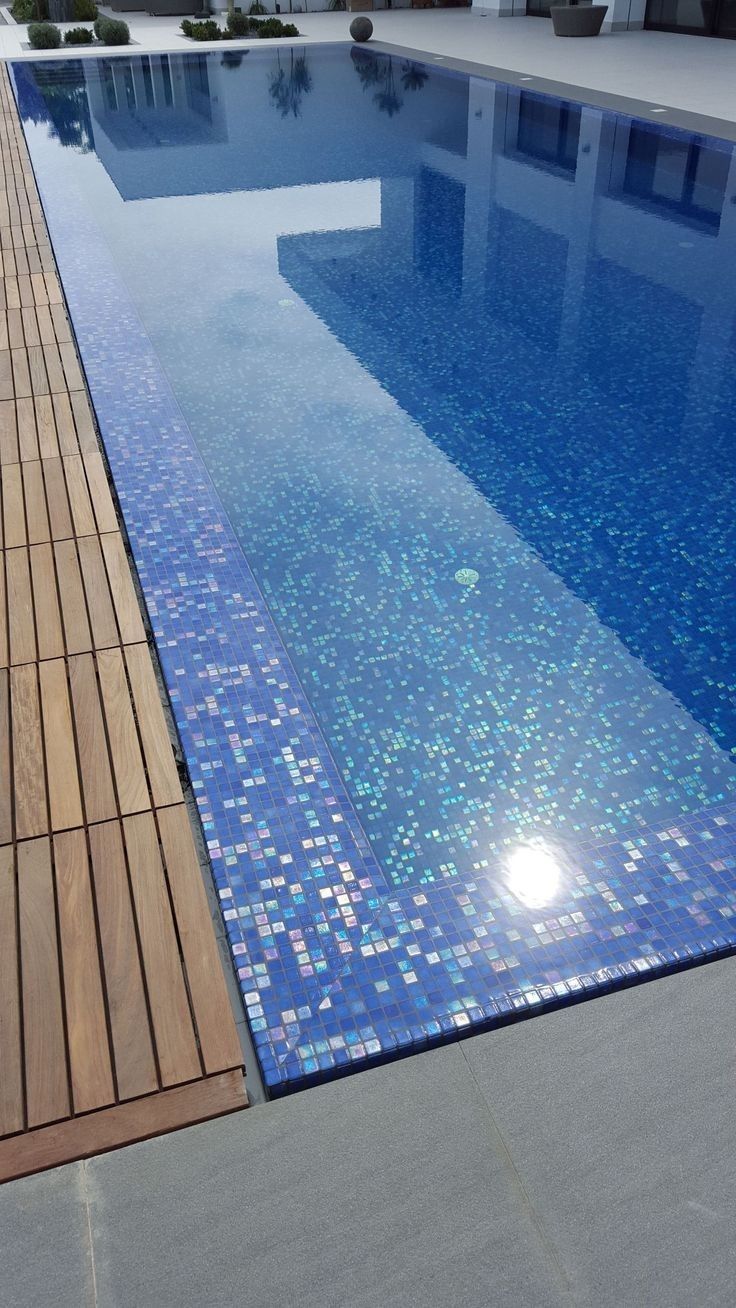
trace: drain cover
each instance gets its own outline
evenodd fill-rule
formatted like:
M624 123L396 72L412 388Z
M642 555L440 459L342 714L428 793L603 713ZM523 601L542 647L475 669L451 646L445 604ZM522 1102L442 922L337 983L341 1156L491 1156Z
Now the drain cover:
M480 574L474 569L470 568L462 568L455 572L455 580L461 585L467 587L472 587L478 582Z

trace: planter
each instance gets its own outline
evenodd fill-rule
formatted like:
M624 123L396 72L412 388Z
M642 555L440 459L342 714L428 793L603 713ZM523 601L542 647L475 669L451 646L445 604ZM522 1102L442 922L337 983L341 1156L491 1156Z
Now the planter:
M596 36L600 33L601 27L607 11L608 6L603 4L582 5L574 4L566 5L551 5L550 10L555 36L572 37L585 37Z

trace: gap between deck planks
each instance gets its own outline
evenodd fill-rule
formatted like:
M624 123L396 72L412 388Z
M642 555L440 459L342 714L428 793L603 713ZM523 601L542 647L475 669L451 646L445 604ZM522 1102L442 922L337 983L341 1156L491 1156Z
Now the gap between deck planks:
M0 1182L245 1107L242 1054L194 840L142 620L7 72L1 69L0 83Z

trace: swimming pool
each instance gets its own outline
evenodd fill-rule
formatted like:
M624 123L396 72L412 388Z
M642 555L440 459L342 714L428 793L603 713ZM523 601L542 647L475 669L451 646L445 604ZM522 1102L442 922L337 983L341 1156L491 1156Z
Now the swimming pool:
M732 145L359 48L312 47L17 64L13 71L31 156L201 815L238 976L265 1080L272 1092L723 952L736 940L736 620L733 616L736 170Z

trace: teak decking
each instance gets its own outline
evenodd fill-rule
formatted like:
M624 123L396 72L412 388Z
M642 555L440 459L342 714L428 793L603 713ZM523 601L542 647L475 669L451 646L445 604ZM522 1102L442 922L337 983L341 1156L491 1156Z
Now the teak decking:
M8 77L0 70L0 717L0 1182L246 1106L241 1052L189 822L143 625Z

